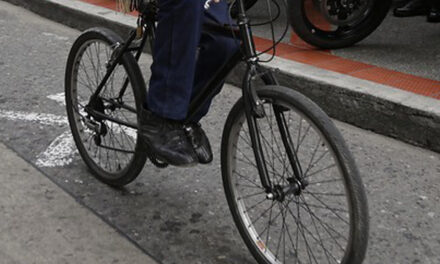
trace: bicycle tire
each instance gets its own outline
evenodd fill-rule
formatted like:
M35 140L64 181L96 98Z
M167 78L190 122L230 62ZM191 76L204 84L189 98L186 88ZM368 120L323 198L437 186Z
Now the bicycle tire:
M147 158L146 152L142 150L141 139L137 136L137 132L128 128L108 122L104 122L107 130L104 136L93 136L97 150L94 155L99 151L99 158L93 157L92 153L88 151L93 145L92 136L85 142L84 134L87 129L80 107L79 91L82 86L89 87L90 93L95 91L100 78L102 77L100 72L105 73L105 65L100 66L103 58L110 59L111 53L118 43L122 44L123 40L114 32L105 28L92 28L81 34L74 43L68 57L65 76L65 94L67 115L73 137L80 155L94 176L99 180L109 185L117 187L123 186L133 181L142 170ZM137 114L142 106L146 91L144 79L136 61L131 52L126 52L112 74L113 78L107 82L103 93L115 94L114 83L126 77L117 78L118 73L128 77L128 86L127 91L133 98L124 95L124 100L130 100L131 107L136 109L136 113L123 112L122 107L118 113L108 112L109 115L126 116L130 121L139 123ZM96 137L101 138L97 141L108 141L107 145L111 146L116 150L106 149L96 143ZM107 163L101 162L102 151L107 151ZM95 49L97 61L93 63L92 45ZM95 72L88 74L86 68L92 65ZM112 156L116 160L113 169L110 163ZM89 65L81 60L89 55ZM92 74L96 74L96 83L94 83ZM83 73L83 77L79 76L79 72ZM83 84L79 84L82 79ZM111 111L107 109L102 111ZM119 134L120 138L116 140Z
M339 33L323 31L314 26L308 19L305 10L304 4L306 0L288 0L288 11L290 23L292 28L299 37L306 42L316 47L324 49L337 49L351 46L367 37L375 30L376 30L385 18L393 1L387 0L383 1L379 0L375 0L373 5L368 15L360 22L351 28L347 29L347 32Z
M338 170L326 171L330 177L340 174L342 184L335 187L336 179L323 178L321 183L320 177L308 170L304 175L311 181L309 185L298 198L288 198L282 202L269 201L260 183L257 169L250 168L254 160L249 136L246 141L246 121L244 103L242 98L234 105L228 116L223 132L221 150L221 162L222 176L226 197L235 223L245 243L252 254L259 263L362 263L367 249L369 224L367 200L362 182L354 161L342 137L328 116L313 102L301 94L291 89L279 86L264 86L256 91L265 104L266 115L274 105L283 107L283 116L289 111L289 124L295 125L296 128L307 121L320 139L337 166ZM266 163L274 162L268 168L274 170L279 167L275 163L283 157L270 152L269 140L264 138L263 120L269 121L269 117L258 120L259 132ZM280 243L282 235L274 231L275 227L281 225L281 234L285 230L290 233L288 226L289 219L296 225L296 243L292 241L292 236L284 234L284 241L290 238L291 248L286 251L284 243L284 257L281 261ZM330 247L344 251L335 256L325 251L322 234L312 237L304 224L299 224L302 215L311 229L324 231L324 235L330 236ZM307 140L296 144L296 151L301 164L309 159L304 152L312 152L310 146L316 146ZM337 200L331 196L327 196L324 204L319 202L318 195L333 194L328 192L336 189L345 191L346 196ZM307 237L311 238L318 251L330 260L318 260L308 245ZM330 211L337 208L323 206L333 200L337 203L346 204L347 210ZM345 248L338 244L336 231L347 234ZM279 203L278 207L283 220L272 218L277 207L273 203ZM284 177L280 178L278 172L271 172L273 183L276 176L279 183L285 181ZM296 220L289 205L295 199L297 215ZM302 119L295 124L290 111L295 111ZM313 191L323 185L327 186L321 193L312 195ZM339 219L334 220L338 214L344 214L348 224ZM317 216L322 214L328 221L320 222ZM272 142L272 147L277 146L286 161L286 155L280 150L279 145ZM312 165L313 171L326 164ZM264 204L269 205L270 211L261 209ZM283 165L283 176L290 174ZM272 130L272 135L276 134L271 126L264 126L268 130ZM275 245L278 240L276 254L271 245ZM258 188L262 193L252 193ZM267 221L268 226L259 228ZM322 152L315 149L315 154ZM250 153L247 160L245 153ZM286 253L290 259L286 261ZM253 204L262 199L261 203ZM322 157L318 162L324 162ZM330 228L330 222L335 225ZM299 140L301 134L297 132ZM314 206L310 201L317 203ZM332 202L331 206L337 206Z

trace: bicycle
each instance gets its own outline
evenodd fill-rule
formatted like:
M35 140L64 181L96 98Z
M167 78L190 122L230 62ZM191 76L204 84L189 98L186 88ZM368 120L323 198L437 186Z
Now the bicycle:
M247 70L243 78L242 96L234 105L228 116L223 131L221 147L221 167L224 189L233 218L241 236L255 259L260 263L361 263L366 253L368 234L368 216L367 201L363 185L354 161L342 137L328 116L313 102L293 89L279 86L274 73L260 65L242 0L238 0L239 5L238 26L206 24L203 29L227 36L240 38L241 49L221 67L203 91L191 102L186 123L208 97L216 93L215 88L240 61L246 62ZM147 90L138 62L147 42L152 47L154 43L156 15L157 9L154 1L141 1L137 30L133 30L125 41L111 30L103 28L93 28L83 32L74 43L68 58L65 80L66 106L70 126L76 145L83 160L97 179L111 186L123 186L133 181L142 170L147 159L161 169L168 165L147 155L142 146L142 140L138 137L139 115Z

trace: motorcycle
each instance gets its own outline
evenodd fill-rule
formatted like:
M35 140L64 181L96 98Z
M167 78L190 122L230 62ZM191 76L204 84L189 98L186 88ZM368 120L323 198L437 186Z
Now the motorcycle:
M289 21L292 28L301 39L313 46L324 49L337 49L351 46L369 36L382 22L385 18L392 4L392 0L287 0ZM245 0L245 7L249 9L254 6L257 0ZM231 14L234 16L237 8L233 6Z

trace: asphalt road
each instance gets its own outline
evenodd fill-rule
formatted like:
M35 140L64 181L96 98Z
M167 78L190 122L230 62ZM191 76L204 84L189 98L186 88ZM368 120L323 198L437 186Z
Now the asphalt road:
M63 91L64 68L68 52L79 32L39 17L29 12L0 1L0 139L28 161L41 169L50 178L79 201L129 237L142 248L163 263L254 263L237 232L228 209L221 184L219 159L220 135L228 110L240 95L239 90L228 85L217 98L211 112L203 123L214 147L215 159L211 165L184 169L169 168L161 171L148 163L137 180L122 190L116 190L104 185L93 178L77 155L70 148L55 153L64 157L59 163L51 163L54 167L45 167L48 163L41 162L49 155L55 140L68 130L65 120L65 110L58 99ZM440 263L440 196L439 191L440 155L435 153L341 123L337 123L356 159L368 192L371 220L371 228L369 250L365 263ZM37 115L31 113L43 113L47 115Z

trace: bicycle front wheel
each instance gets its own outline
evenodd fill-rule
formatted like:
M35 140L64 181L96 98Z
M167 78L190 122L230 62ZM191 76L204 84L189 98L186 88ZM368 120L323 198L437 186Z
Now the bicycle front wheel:
M97 88L107 71L107 66L112 57L113 51L118 45L123 43L122 39L115 33L105 28L93 28L85 32L75 41L69 55L66 69L65 84L66 107L71 131L78 150L82 158L96 178L107 184L114 186L122 186L134 180L143 168L147 155L142 149L141 142L136 129L138 125L138 114L145 97L145 84L137 63L131 53L123 54L121 60L111 74L102 91L93 105L88 105L90 98ZM104 118L88 113L86 107L100 114Z
M223 135L221 156L223 181L226 195L234 220L248 248L259 263L361 263L365 255L368 236L368 213L366 195L354 161L340 134L326 114L314 103L302 95L288 88L277 86L266 86L256 92L264 103L266 116L256 120L264 158L272 186L278 192L278 196L269 196L261 184L246 119L243 99L239 100L232 109L226 122ZM283 136L278 126L277 118L286 124L288 141L292 147L305 183L302 190L292 193L283 192L296 178L283 142Z

